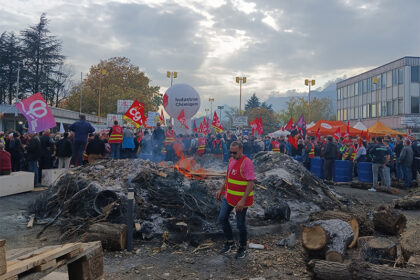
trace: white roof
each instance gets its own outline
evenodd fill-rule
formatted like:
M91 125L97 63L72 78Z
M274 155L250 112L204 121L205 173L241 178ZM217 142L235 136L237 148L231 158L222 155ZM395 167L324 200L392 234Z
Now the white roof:
M361 130L367 130L367 128L363 123L359 121L359 122L356 123L353 127L353 128Z

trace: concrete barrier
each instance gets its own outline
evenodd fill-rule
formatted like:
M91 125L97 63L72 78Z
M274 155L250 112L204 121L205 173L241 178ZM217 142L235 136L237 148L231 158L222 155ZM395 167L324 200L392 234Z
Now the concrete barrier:
M11 195L24 192L32 191L34 188L34 173L30 172L21 171L17 172L14 172L9 175L4 175L0 176L0 197Z
M69 169L43 169L42 172L41 184L44 186L50 186L57 181L60 177L69 172Z

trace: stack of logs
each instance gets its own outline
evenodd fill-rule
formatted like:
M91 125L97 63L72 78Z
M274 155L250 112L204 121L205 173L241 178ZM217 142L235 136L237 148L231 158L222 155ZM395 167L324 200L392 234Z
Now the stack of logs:
M420 279L420 241L420 229L414 229L403 232L406 226L406 218L401 212L390 207L380 206L373 213L373 221L374 229L383 237L367 236L359 236L360 230L364 225L359 222L363 219L358 219L357 215L342 212L332 211L318 212L311 215L309 222L302 226L302 244L309 258L308 269L314 279L382 279ZM382 235L399 236L401 234L399 245L394 241L396 238L387 238ZM352 259L345 259L347 249L352 249ZM398 259L398 245L401 249L401 253ZM359 251L355 256L354 252L356 246ZM410 268L395 268L404 265Z

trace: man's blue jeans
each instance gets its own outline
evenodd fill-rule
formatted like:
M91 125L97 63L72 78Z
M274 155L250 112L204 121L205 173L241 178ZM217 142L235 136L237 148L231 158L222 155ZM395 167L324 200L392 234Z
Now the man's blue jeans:
M121 143L111 143L110 146L111 146L111 150L110 157L114 159L119 159L120 157L120 153Z
M72 155L71 164L81 166L83 163L83 153L85 149L86 145L86 142L80 141L74 141L73 144Z
M400 167L402 171L404 180L405 180L405 185L403 185L407 188L409 188L411 187L412 177L412 170L411 166L400 165Z
M231 226L229 222L229 218L230 214L234 207L228 204L225 198L223 196L221 204L221 209L219 214L218 221L222 226L224 232L225 238L229 241L233 241L233 235ZM236 219L237 227L239 231L239 243L241 247L246 247L247 243L247 235L246 220L246 216L247 208L245 208L241 211L236 213Z
M35 186L38 185L38 171L39 173L38 166L38 161L36 160L34 161L28 161L27 163L27 167L29 172L33 172L34 174L34 184Z

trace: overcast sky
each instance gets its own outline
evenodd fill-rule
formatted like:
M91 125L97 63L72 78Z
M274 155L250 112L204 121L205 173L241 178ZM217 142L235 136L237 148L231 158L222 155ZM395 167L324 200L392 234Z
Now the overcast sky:
M304 78L316 79L317 86L323 86L329 81L354 75L404 56L420 56L420 0L414 0L253 0L92 0L0 0L0 32L7 31L17 32L37 23L42 12L46 12L51 32L63 41L63 50L67 63L72 65L75 73L86 73L91 65L96 64L101 60L116 56L126 56L143 70L155 85L161 86L163 93L170 83L165 74L167 70L178 71L179 77L174 82L191 84L202 96L202 110L209 105L207 101L210 96L215 98L215 105L238 103L239 88L235 81L236 75L245 75L248 80L243 89L244 100L254 92L264 100L271 94L281 94L289 90L305 91Z

